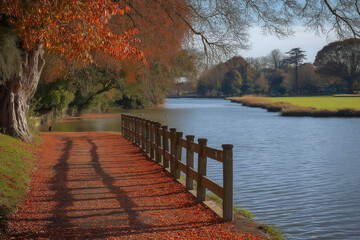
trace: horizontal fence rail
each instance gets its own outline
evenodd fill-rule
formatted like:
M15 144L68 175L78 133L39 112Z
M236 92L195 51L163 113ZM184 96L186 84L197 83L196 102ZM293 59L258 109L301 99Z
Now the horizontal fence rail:
M180 172L184 172L186 179L186 190L193 190L194 186L193 181L197 182L196 196L197 202L201 202L205 201L206 193L206 188L223 200L223 219L226 221L233 221L233 145L227 144L222 145L222 150L219 150L207 147L207 139L202 138L198 139L198 143L194 142L195 137L192 135L187 135L185 140L182 132L177 132L175 128L170 128L163 126L159 123L133 116L127 115L122 115L122 135L126 138L132 141L147 153L152 160L166 168L170 168L171 175L176 179L180 179ZM223 163L223 187L206 177L207 169L207 158L213 159ZM197 153L198 159L198 169L194 170L194 153ZM182 161L182 149L186 149L186 162Z

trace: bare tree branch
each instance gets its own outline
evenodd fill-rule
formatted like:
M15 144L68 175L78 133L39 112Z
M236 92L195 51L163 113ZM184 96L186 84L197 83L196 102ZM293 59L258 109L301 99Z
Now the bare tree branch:
M336 16L336 18L341 20L342 21L348 26L352 33L353 33L354 37L358 37L360 35L358 34L357 34L352 25L346 18L339 15L336 10L332 8L328 1L329 0L324 0L324 1L331 13L335 16ZM357 8L357 5L356 6Z

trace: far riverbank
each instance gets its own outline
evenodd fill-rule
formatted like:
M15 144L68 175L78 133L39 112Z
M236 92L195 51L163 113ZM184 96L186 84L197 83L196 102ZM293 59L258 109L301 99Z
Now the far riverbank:
M203 96L195 94L190 94L188 95L172 95L165 97L168 98L192 98L209 99L226 99L226 97L224 96Z
M273 98L252 96L248 95L249 96L237 97L232 97L226 98L232 102L240 103L244 106L251 107L258 107L266 109L270 112L280 112L280 115L284 116L305 117L360 117L360 109L355 109L356 107L360 107L360 99L357 97L348 97L350 96L342 97L295 97Z

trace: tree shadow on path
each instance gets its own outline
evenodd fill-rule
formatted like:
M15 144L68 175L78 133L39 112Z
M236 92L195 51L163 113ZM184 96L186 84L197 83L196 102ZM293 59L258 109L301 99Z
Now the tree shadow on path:
M136 210L133 209L137 207L132 200L126 193L126 192L119 187L115 185L115 179L104 171L99 160L99 156L97 152L98 147L96 145L91 139L86 139L91 145L91 151L90 149L92 159L91 163L95 171L101 178L104 185L109 189L112 194L114 194L116 199L120 205L124 210L124 212L128 215L129 223L129 227L136 229L147 229L153 227L145 223L139 219L139 216Z
M52 211L52 216L49 220L51 221L47 227L49 229L62 227L60 228L66 228L73 227L67 215L67 208L73 205L74 200L71 194L71 189L67 187L68 183L69 164L68 162L73 145L73 141L68 138L64 138L65 142L65 146L62 150L63 153L59 159L57 164L53 168L55 171L55 176L51 180L51 185L50 190L55 191L53 200L56 201L56 204Z

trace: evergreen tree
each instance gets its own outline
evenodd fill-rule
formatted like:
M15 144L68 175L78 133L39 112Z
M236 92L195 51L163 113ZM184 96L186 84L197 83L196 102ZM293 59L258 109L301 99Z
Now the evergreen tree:
M299 48L294 48L287 52L285 53L289 55L288 57L284 59L285 63L292 65L295 67L295 93L298 94L299 87L298 80L299 65L300 67L302 63L303 65L303 60L307 59L306 58L305 51L304 51Z

